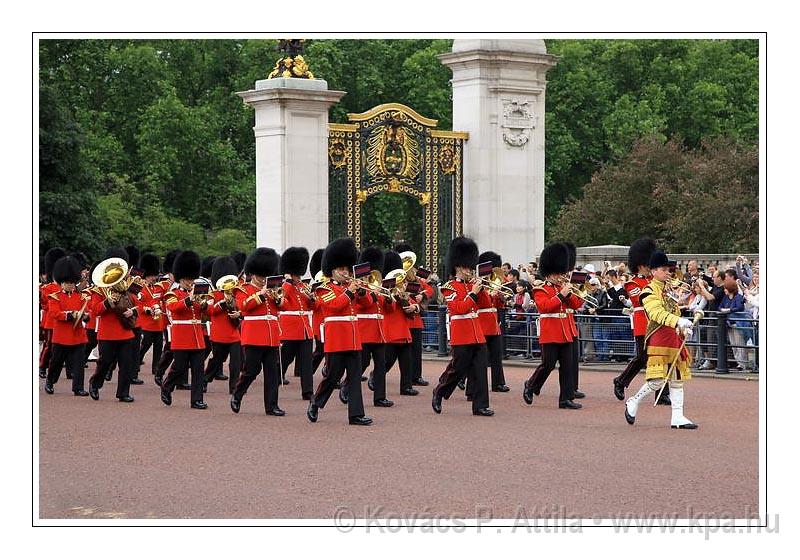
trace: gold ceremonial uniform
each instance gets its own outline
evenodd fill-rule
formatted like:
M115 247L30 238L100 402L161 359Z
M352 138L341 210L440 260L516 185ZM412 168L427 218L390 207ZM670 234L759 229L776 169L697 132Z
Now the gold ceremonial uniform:
M678 305L665 291L666 283L653 279L642 291L640 298L648 319L647 331L645 337L645 344L647 356L646 380L657 379L665 379L672 363L680 349L681 356L677 360L673 374L674 379L682 381L691 378L690 366L691 356L686 348L681 349L683 338L675 331L681 314Z

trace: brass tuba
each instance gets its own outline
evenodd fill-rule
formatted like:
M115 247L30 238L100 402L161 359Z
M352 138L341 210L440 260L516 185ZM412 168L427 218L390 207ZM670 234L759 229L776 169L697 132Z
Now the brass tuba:
M131 330L135 327L136 319L135 314L127 318L123 315L127 310L135 307L128 293L128 289L134 280L128 277L129 268L126 261L118 257L112 257L99 263L92 272L92 280L96 287L100 288L124 327Z

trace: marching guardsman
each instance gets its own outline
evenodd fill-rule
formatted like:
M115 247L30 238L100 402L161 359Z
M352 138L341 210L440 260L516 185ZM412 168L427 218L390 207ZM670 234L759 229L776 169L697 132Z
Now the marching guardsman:
M214 283L211 280L213 264L216 259L216 256L208 256L202 259L200 281L204 282L209 285L209 293L215 289ZM204 338L206 346L204 353L204 362L212 352L212 347L210 339L210 316L208 310L200 314L204 332Z
M207 309L209 301L208 294L196 294L196 280L200 276L201 262L199 256L194 251L182 251L175 259L173 266L173 276L179 285L167 292L164 297L164 305L170 316L169 337L172 352L174 356L174 367L164 379L161 388L161 400L168 406L172 404L172 393L179 377L191 368L191 389L190 406L194 409L207 409L207 405L203 400L204 377L203 370L205 351L205 344L200 316Z
M161 356L164 341L163 334L165 326L165 313L163 297L166 292L162 283L157 282L160 271L160 260L156 255L149 253L141 254L139 266L142 272L143 288L139 295L140 307L139 324L142 330L142 338L139 351L139 363L141 364L147 351L152 347L152 358L151 371L154 377L157 375L157 366Z
M666 254L660 251L654 251L649 262L649 267L653 277L649 284L641 292L639 299L644 308L648 321L644 344L647 357L645 379L645 383L635 395L626 401L625 410L626 421L630 424L634 424L640 402L651 393L659 391L665 383L671 386L671 427L678 429L697 429L697 425L692 422L683 415L684 392L682 383L691 378L690 366L692 358L685 346L685 341L691 339L694 322L680 316L680 311L677 301L671 297L669 282L677 262L669 260Z
M281 383L279 359L280 333L278 311L282 298L280 286L269 287L267 280L277 275L280 258L273 248L257 248L245 261L245 272L251 276L250 282L236 288L235 295L237 309L242 313L241 344L244 349L244 370L241 374L231 398L230 405L233 412L239 413L242 399L249 387L264 368L264 402L265 414L273 416L284 416L285 412L278 407L279 387Z
M415 396L419 394L418 390L413 388L414 370L412 344L411 321L410 316L414 313L419 311L419 304L405 290L407 281L398 281L396 287L392 289L392 301L387 302L384 313L384 331L386 339L385 360L387 374L397 360L400 372L400 395ZM392 250L387 250L384 256L384 263L383 274L385 279L390 279L399 274L405 274L401 257L398 253Z
M52 279L52 274L54 265L58 260L66 255L65 251L60 248L50 248L45 255L45 272L47 282L40 286L39 292L40 296L40 328L43 332L42 338L44 339L39 358L39 374L40 378L46 378L52 350L52 331L53 327L52 320L48 312L48 308L51 294L55 293L61 289L60 285Z
M427 308L427 304L434 294L433 287L424 279L417 275L416 261L417 257L408 243L400 243L395 246L394 250L399 253L403 263L403 267L406 271L406 282L418 282L421 288L419 293L414 295L413 299L417 306L417 310L408 314L410 332L412 337L411 347L412 351L412 385L425 386L430 384L422 375L422 334L424 327L421 312ZM391 368L391 364L387 364L387 370Z
M312 325L314 340L315 340L311 367L313 376L325 356L324 349L324 345L321 339L321 326L324 319L321 306L316 299L312 315ZM317 249L311 257L309 264L309 270L312 280L312 294L319 285L316 278L320 275L322 256L325 249Z
M295 362L295 377L300 377L302 398L309 401L313 395L312 348L314 336L312 321L315 299L311 290L301 279L307 268L309 259L308 249L301 247L288 247L281 256L280 273L287 277L283 284L283 296L279 313L279 319L281 330L281 371L283 383L287 385L286 372L291 362Z
M559 367L559 409L581 409L581 404L573 402L574 395L573 342L575 335L566 309L578 309L583 303L572 291L571 285L564 276L571 271L570 262L571 258L569 248L561 243L554 243L545 247L540 256L539 269L544 281L535 283L533 289L534 297L539 314L539 335L542 352L542 361L524 385L523 398L528 405L532 404L534 395L539 395L541 388L558 361Z
M118 364L118 379L116 397L119 401L129 403L135 400L130 394L130 382L138 355L133 331L138 313L134 299L128 291L130 280L128 273L127 252L122 247L109 249L106 254L110 256L96 266L92 273L93 287L90 291L92 298L89 305L90 313L97 317L97 336L99 356L95 372L89 380L89 395L94 400L99 400L99 392L114 363Z
M89 396L84 387L84 346L87 341L84 324L90 318L86 312L90 299L89 293L82 293L76 289L76 285L81 279L81 264L73 257L61 257L53 266L51 278L61 286L59 291L49 295L48 309L53 327L51 340L52 344L52 353L45 385L45 393L53 394L55 384L59 378L61 369L66 363L66 370L72 380L72 391L75 396Z
M491 416L495 413L489 406L489 395L487 377L486 341L478 317L478 296L484 287L474 272L478 262L479 251L474 241L465 237L457 237L451 241L446 258L446 268L448 273L455 277L440 288L442 295L446 301L450 318L450 341L453 351L452 367L446 368L433 392L432 407L435 413L440 414L442 409L442 399L449 399L460 380L466 378L474 389L472 393L472 411L474 415Z
M636 355L628 364L624 371L613 380L614 393L618 400L624 400L625 390L630 384L634 378L647 364L647 356L645 351L645 336L647 332L648 320L640 298L643 291L652 279L651 270L649 266L650 260L656 248L655 242L649 238L640 238L631 244L628 255L628 269L635 275L623 286L630 301L622 302L633 308L632 320L633 324L633 332L636 344ZM670 405L669 385L662 393L658 404Z
M170 347L169 332L168 328L170 319L169 314L164 308L165 314L165 319L163 335L165 343L161 356L156 367L155 383L161 387L163 378L173 361L174 357ZM172 272L174 261L177 256L181 251L176 249L168 252L165 256L163 264L164 274L159 278L158 283L161 287L163 293L167 293L177 287ZM182 388L180 382L176 388Z
M212 266L211 281L217 289L211 293L214 299L208 310L210 317L210 340L212 348L212 355L205 368L205 382L209 383L214 380L229 381L229 394L233 394L236 385L241 371L242 354L240 340L241 314L236 307L235 294L236 287L240 285L238 278L239 271L235 262L230 256L216 258ZM229 358L229 376L223 375L223 363Z
M488 362L491 372L491 390L495 392L506 392L510 390L505 381L502 359L503 355L503 341L497 311L506 305L504 296L496 290L483 289L478 295L478 317L486 341ZM501 256L491 251L480 254L478 263L491 262L493 269L499 269L502 264Z
M138 270L141 254L138 248L133 245L129 245L124 248L128 256L127 261L129 265L129 273L140 286L143 286L144 282L138 275L142 272ZM142 339L141 317L142 315L141 291L137 294L134 294L134 301L137 307L137 317L136 324L134 328L135 348L135 355L139 357ZM135 361L131 381L131 385L139 385L143 384L143 380L139 379L140 361Z
M361 372L364 373L371 360L373 364L373 370L368 386L373 392L373 404L377 407L391 407L394 403L386 398L386 367L385 363L386 339L384 322L386 310L392 303L387 301L386 296L371 290L367 297L358 299L356 305L359 333L362 345L361 356ZM384 254L378 247L368 247L363 250L359 258L359 262L368 262L374 274L380 273L384 266Z
M84 360L86 368L88 365L92 351L96 349L98 345L97 340L97 318L91 311L91 305L86 309L89 316L89 320L85 325L85 329L88 341L85 345L85 358ZM94 262L90 268L89 285L83 292L87 294L91 297L93 293L93 286L91 282L91 271L95 268L98 263ZM99 353L97 355L99 358Z
M364 415L364 411L361 388L361 344L356 310L358 283L351 275L351 271L358 258L358 252L352 238L343 238L331 242L325 250L322 259L322 274L332 280L318 286L316 292L318 304L322 307L324 320L321 330L321 339L324 344L327 361L327 373L318 386L308 406L307 417L312 422L317 422L319 409L324 407L342 376L346 371L346 384L348 388L348 416L350 425L372 425L372 419ZM364 288L359 288L365 294L361 298L367 298Z
M579 399L585 398L585 394L579 390L580 343L578 326L575 317L576 309L567 306L566 310L573 336L572 348L573 356L572 364L573 374L573 399ZM570 273L576 269L576 262L577 257L575 244L569 242L562 243L568 248L570 257L569 266ZM585 302L581 301L582 305Z

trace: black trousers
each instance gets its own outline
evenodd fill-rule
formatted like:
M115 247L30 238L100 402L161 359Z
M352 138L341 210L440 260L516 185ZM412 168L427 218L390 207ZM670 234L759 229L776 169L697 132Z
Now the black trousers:
M502 360L503 358L504 337L501 335L495 335L493 336L486 336L486 342L488 358L488 363L491 370L491 386L495 387L506 384Z
M317 337L315 337L315 343L314 350L312 356L312 375L315 374L318 367L325 357L324 347L324 343Z
M164 378L169 367L170 370L169 375L173 374L176 368L174 362L174 357L168 337L165 337L164 349L159 360L156 372L158 376ZM182 372L178 378L176 384L188 384L188 369Z
M240 402L250 386L263 368L264 372L264 404L265 412L270 412L278 407L279 386L281 382L279 360L279 347L245 345L244 350L244 369L234 389L233 397Z
M97 347L97 333L93 330L87 329L86 332L88 340L87 344L85 344L85 355L84 362L88 364L88 359L90 354L95 347Z
M578 391L579 385L579 373L580 351L580 341L577 337L572 341L573 351L573 357L572 361L573 373L573 389Z
M281 349L281 365L282 369L281 373L284 378L291 361L294 361L295 366L294 371L295 377L300 377L301 383L301 394L305 396L313 395L312 348L313 341L310 338L305 340L286 340L282 342Z
M411 343L403 343L397 344L388 342L385 346L385 372L388 373L394 365L395 361L398 361L400 372L400 387L401 391L413 388L413 352Z
M422 378L422 328L411 328L410 331L412 338L411 346L412 352L412 379L414 380Z
M498 314L498 319L501 332L502 342L502 356L504 357L508 354L506 341L505 336L507 327L506 314L506 308L499 308L497 312Z
M386 375L385 356L386 344L382 343L363 343L361 354L361 373L363 375L372 358L373 366L372 377L374 390L373 401L377 401L386 398Z
M363 399L361 389L361 351L327 352L327 373L318 386L312 401L320 408L324 408L336 385L346 372L346 382L349 390L348 403L348 416L351 418L364 415Z
M626 389L639 372L646 367L647 361L647 356L645 348L645 335L635 336L636 350L636 355L628 364L625 369L615 380ZM669 383L662 392L662 398L669 397Z
M142 330L139 326L133 329L135 345L134 351L137 358L140 356L140 351L142 339ZM134 367L132 375L132 379L138 379L141 363L141 359L135 360Z
M90 379L90 387L100 390L105 380L105 374L114 363L118 363L118 379L116 397L122 398L130 395L130 381L132 377L134 363L138 358L135 349L135 340L132 338L127 340L98 340L99 356L95 373Z
M162 389L167 391L172 392L180 377L191 368L191 402L203 401L203 391L204 383L203 370L205 349L198 349L196 350L173 350L175 366L169 373L163 381Z
M575 358L573 341L565 343L545 343L541 345L542 353L542 362L534 371L531 377L526 381L526 385L533 388L534 393L538 394L554 367L557 361L559 365L559 383L560 387L559 402L563 402L574 398L574 382L575 378L573 362Z
M211 358L206 365L204 376L206 383L212 382L215 376L222 373L225 360L229 358L229 374L228 378L229 390L229 394L233 394L241 372L243 357L240 342L227 343L211 342L212 352Z
M451 362L440 377L438 386L434 389L434 394L438 395L445 399L449 399L458 383L462 379L466 378L472 389L472 408L473 412L489 407L489 395L486 371L487 367L487 353L485 344L469 344L452 346L452 358Z
M139 353L139 363L141 364L147 351L152 347L152 356L151 373L155 376L157 372L157 367L162 354L163 342L163 331L147 331L143 330L141 343Z
M47 382L52 385L56 384L59 378L62 367L66 364L66 371L72 380L72 391L76 392L84 389L84 382L85 344L69 345L64 345L53 343L52 348L52 353L47 376Z

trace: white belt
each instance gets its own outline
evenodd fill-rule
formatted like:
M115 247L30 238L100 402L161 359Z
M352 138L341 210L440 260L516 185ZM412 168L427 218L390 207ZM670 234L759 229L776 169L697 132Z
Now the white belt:
M644 307L634 307L633 309L634 313L636 311L644 311Z
M272 315L260 315L258 316L245 316L244 315L243 320L247 321L250 320L258 320L277 321L278 319L276 316Z
M483 309L478 309L477 313L479 314L482 313L496 313L498 309L494 308L481 308Z
M303 311L297 310L295 311L281 311L280 310L279 315L284 316L309 316L313 315L313 312L309 311Z
M325 323L330 322L355 322L359 319L357 317L352 315L346 316L338 316L326 317L324 320Z
M449 316L450 320L465 319L473 319L478 317L478 313L472 312L471 313L459 315L453 315Z
M567 317L567 313L550 313L548 314L540 314L539 316L540 320L542 318L562 318L562 319Z
M380 320L384 318L385 317L381 314L358 314L357 317L359 319L376 319Z
M196 319L192 319L194 320L174 320L170 323L173 325L178 325L201 324L201 321Z
M566 309L566 313L575 313L575 310L570 308L571 309Z

